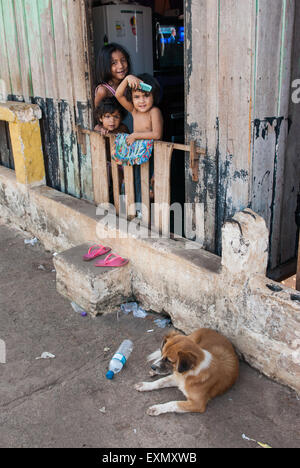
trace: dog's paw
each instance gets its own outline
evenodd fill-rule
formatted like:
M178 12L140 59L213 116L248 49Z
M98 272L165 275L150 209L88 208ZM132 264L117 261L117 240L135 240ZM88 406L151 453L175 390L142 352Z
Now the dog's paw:
M161 414L161 412L159 406L161 405L156 405L149 407L147 410L147 414L151 416L157 416Z
M144 392L142 391L147 391L146 384L145 382L141 382L136 384L135 383L134 387L137 391Z

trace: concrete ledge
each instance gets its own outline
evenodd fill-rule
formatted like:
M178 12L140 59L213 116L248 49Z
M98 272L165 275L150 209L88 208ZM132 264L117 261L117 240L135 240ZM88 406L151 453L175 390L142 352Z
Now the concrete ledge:
M40 108L38 105L12 101L8 101L0 104L0 120L17 123L15 122L31 122L36 120L40 120L42 117L42 113Z
M183 240L177 242L168 239L143 238L136 225L132 225L130 234L126 237L124 223L117 226L115 217L111 214L100 217L96 215L96 207L85 201L76 199L46 187L30 188L17 183L13 172L0 166L0 216L26 229L39 238L49 250L63 251L83 243L98 242L104 243L123 256L129 257L132 270L131 284L133 293L143 307L171 315L174 326L188 333L199 327L206 326L218 330L231 340L245 360L268 376L291 387L300 392L300 301L291 299L295 291L283 287L279 292L266 286L279 285L265 277L267 231L261 219L250 210L238 215L230 224L226 223L223 230L224 255L222 259L200 249ZM252 242L258 238L258 232L260 237L259 242Z
M126 302L127 298L132 296L131 283L131 273L129 264L121 268L96 268L93 262L84 262L81 257L88 252L90 244L84 244L79 246L72 248L54 257L54 263L56 270L56 283L58 292L70 300L73 301L94 316L101 314L106 314L116 310L121 303Z

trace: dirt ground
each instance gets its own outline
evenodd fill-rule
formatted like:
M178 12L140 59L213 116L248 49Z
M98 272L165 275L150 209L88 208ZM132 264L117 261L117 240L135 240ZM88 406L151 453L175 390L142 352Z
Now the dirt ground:
M241 362L238 382L228 393L211 401L205 414L167 414L153 418L146 414L146 409L153 404L184 398L178 389L165 389L148 393L138 393L134 388L134 383L150 379L146 356L159 347L166 330L159 328L153 320L158 317L151 313L145 318L138 318L118 312L97 318L83 317L72 309L69 302L56 292L52 252L46 252L40 244L25 244L23 240L33 238L30 234L19 231L0 222L0 338L6 344L6 364L0 364L0 447L38 447L153 448L262 448L257 442L265 443L274 448L295 448L300 446L300 401L295 392L266 378L245 363ZM128 337L134 341L134 350L124 369L111 382L105 378L109 360L121 341ZM52 359L37 359L45 351L56 356ZM246 440L242 434L254 440Z

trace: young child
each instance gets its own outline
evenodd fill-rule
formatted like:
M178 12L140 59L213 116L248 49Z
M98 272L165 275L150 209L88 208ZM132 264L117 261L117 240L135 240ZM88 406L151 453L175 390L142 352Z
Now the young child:
M148 74L144 74L137 77L129 74L120 84L116 91L116 97L123 107L132 114L133 120L133 133L127 136L126 141L128 145L132 145L137 140L158 140L162 138L163 130L163 120L161 112L157 106L160 98L160 87L156 79ZM152 90L149 92L143 91L140 87L141 81L152 86Z
M95 131L99 132L103 135L115 134L120 133L128 133L128 128L121 122L125 116L124 108L120 104L115 98L104 98L99 104L95 111L95 116L97 123L94 129Z
M120 135L116 138L115 151L112 155L112 158L122 165L134 165L135 175L135 197L138 204L141 200L141 192L140 171L138 166L150 160L152 154L153 146L153 140L161 140L163 133L163 119L161 111L157 106L160 99L160 88L159 84L155 78L148 74L142 74L137 77L129 74L121 83L117 89L116 93L116 97L122 106L132 114L133 120L133 133L129 135ZM140 87L141 81L153 87L150 92L143 91ZM153 188L150 186L150 196L153 201ZM154 176L152 174L151 183L154 188ZM150 173L154 172L151 167Z
M99 104L103 99L114 96L117 88L123 79L130 73L131 67L130 57L127 51L120 45L115 43L113 43L103 46L99 53L96 66L97 72L97 77L99 84L95 91L95 108L97 108Z
M109 134L128 133L128 128L122 122L126 112L119 102L114 98L104 98L100 103L96 109L95 114L96 121L98 122L94 129L96 131L100 133L105 136L108 136ZM110 192L110 196L111 202L113 197L112 194L112 178L110 150L110 143L108 139L106 139L106 153L108 158L107 163L108 176L109 182ZM124 176L123 168L119 166L119 188L121 192L122 187Z

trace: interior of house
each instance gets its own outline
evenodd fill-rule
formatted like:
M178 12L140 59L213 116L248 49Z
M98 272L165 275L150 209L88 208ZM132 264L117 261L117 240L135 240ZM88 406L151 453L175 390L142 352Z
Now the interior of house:
M95 59L99 50L105 43L114 42L119 43L130 53L134 75L146 72L152 74L159 82L161 89L161 100L159 105L164 118L164 131L163 140L176 143L185 143L184 118L185 97L184 80L184 8L183 0L167 0L115 1L95 0L92 4L94 51ZM185 203L185 157L183 152L175 150L173 154L171 173L171 203ZM134 14L133 12L137 5L141 7Z

